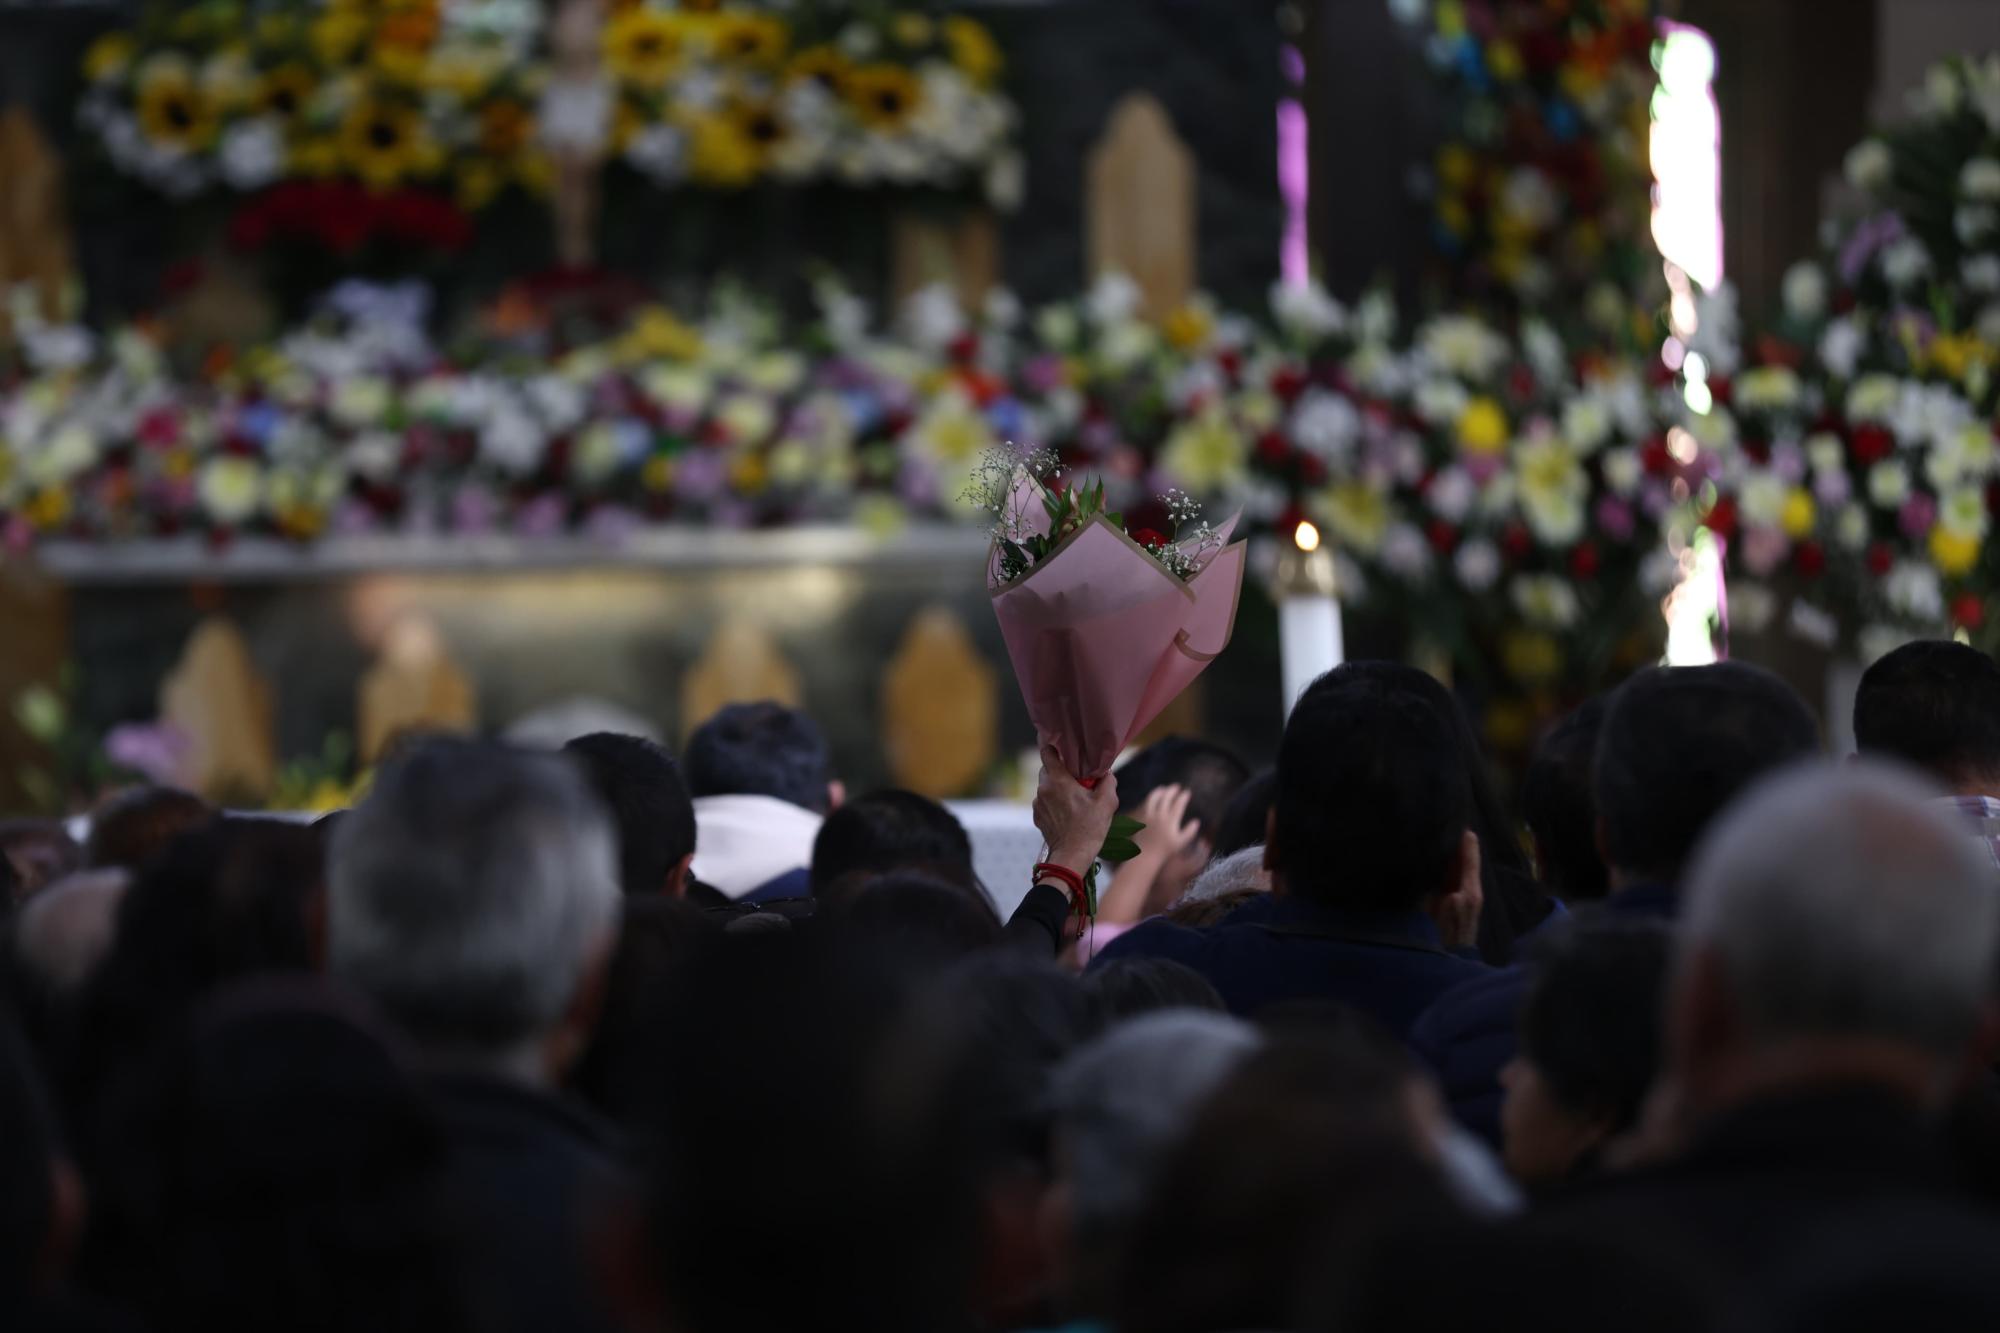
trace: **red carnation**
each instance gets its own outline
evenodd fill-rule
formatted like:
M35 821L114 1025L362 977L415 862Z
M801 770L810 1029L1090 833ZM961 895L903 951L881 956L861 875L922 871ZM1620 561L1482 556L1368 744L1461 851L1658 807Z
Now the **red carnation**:
M1156 549L1168 545L1165 537L1153 528L1142 527L1133 530L1128 534L1135 543L1150 549Z
M1730 497L1725 496L1717 500L1703 521L1705 526L1719 538L1726 541L1732 539L1738 527L1738 514L1736 502Z
M1826 565L1826 557L1823 547L1816 541L1808 540L1799 544L1794 553L1793 563L1796 570L1802 578L1815 579L1824 573Z
M1885 428L1874 424L1867 424L1854 427L1850 442L1851 451L1856 462L1863 466L1868 466L1887 458L1893 453L1895 446L1894 436Z
M1673 469L1674 461L1663 438L1656 435L1646 440L1640 450L1640 457L1643 470L1650 475L1664 475Z
M1260 435L1256 444L1256 451L1260 459L1273 466L1283 465L1290 453L1290 445L1281 431L1269 430Z
M1589 580L1595 578L1599 571L1601 563L1600 553L1594 543L1586 540L1580 543L1573 549L1570 559L1570 568L1573 576L1580 580Z
M1296 367L1289 365L1282 365L1273 373L1270 386L1273 393L1284 402L1289 405L1302 393L1308 382L1305 374Z
M1509 560L1517 562L1525 558L1532 548L1532 539L1526 527L1518 523L1512 523L1505 528L1501 537L1502 550Z
M1894 563L1893 552L1887 543L1878 541L1871 544L1866 551L1865 560L1866 566L1871 574L1877 577L1882 577L1888 574Z
M1964 592L1952 601L1951 616L1954 624L1969 630L1977 629L1983 624L1984 612L1982 599L1976 593Z
M1458 537L1457 531L1452 524L1442 518L1434 518L1427 524L1427 537L1434 550L1440 554L1447 554L1455 547Z
M948 354L953 361L961 365L969 364L977 355L979 348L979 341L976 334L968 331L953 339L948 347Z

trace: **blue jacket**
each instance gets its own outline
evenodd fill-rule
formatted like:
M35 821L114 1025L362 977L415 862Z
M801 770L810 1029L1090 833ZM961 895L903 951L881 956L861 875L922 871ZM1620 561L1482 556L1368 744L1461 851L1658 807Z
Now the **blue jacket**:
M1124 957L1165 957L1184 963L1211 980L1233 1013L1250 1017L1272 1005L1291 1000L1326 1000L1346 1004L1376 1020L1399 1038L1406 1038L1415 1020L1435 998L1460 983L1483 975L1489 970L1475 958L1445 951L1432 922L1420 912L1384 916L1342 912L1294 898L1267 895L1243 906L1215 927L1198 931L1155 918L1136 926L1106 946L1093 962L1093 968Z
M1518 1015L1528 987L1529 975L1519 965L1489 972L1444 994L1415 1022L1409 1043L1436 1073L1450 1107L1460 1123L1495 1147L1500 1145L1501 1069L1514 1058L1518 1045ZM1636 885L1613 894L1601 907L1612 915L1665 919L1673 917L1678 900L1671 889L1657 885Z

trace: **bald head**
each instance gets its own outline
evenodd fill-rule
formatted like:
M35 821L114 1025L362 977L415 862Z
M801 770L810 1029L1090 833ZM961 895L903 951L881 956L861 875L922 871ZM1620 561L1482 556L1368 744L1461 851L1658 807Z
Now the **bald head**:
M1789 772L1754 790L1720 820L1696 856L1685 888L1684 957L1676 985L1675 1016L1684 1040L1730 1042L1754 1059L1788 1048L1832 1049L1843 1043L1933 1061L1941 1071L1961 1060L1993 994L2000 951L2000 903L1984 851L1929 802L1937 792L1904 771L1861 765ZM1704 1024L1688 1011L1704 986L1713 1010Z
M117 911L130 881L124 870L108 869L77 873L50 885L26 901L16 921L15 950L23 971L52 996L69 996L77 991L108 952L115 935Z

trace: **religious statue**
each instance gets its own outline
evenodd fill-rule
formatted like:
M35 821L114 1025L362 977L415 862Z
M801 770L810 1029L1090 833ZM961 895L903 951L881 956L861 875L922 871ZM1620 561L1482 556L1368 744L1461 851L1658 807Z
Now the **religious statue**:
M600 65L600 46L606 0L558 0L550 31L551 71L539 108L539 136L552 161L557 261L567 269L585 269L592 265L595 253L595 229L599 198L599 172L609 144L614 92Z

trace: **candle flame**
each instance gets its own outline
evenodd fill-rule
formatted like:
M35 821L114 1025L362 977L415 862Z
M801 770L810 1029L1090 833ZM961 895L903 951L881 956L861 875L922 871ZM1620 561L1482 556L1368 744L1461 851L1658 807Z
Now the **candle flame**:
M1320 544L1320 532L1311 522L1301 520L1295 531L1295 543L1300 551L1308 553L1316 551Z

